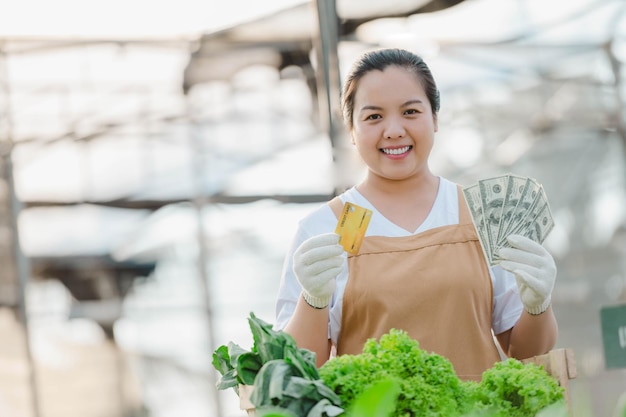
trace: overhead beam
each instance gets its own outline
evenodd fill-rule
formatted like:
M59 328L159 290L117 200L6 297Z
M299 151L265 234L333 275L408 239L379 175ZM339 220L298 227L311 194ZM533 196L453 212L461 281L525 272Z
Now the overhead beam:
M122 199L103 201L105 200L88 200L67 202L51 201L26 201L22 203L25 209L31 208L52 207L68 207L82 205L94 205L111 208L132 209L141 209L153 211L172 204L189 203L190 198L181 198L179 199L145 200ZM282 203L303 204L325 202L332 198L334 194L307 194L295 195L275 194L233 196L229 195L217 194L212 196L207 197L207 204L245 204L263 200L274 200Z

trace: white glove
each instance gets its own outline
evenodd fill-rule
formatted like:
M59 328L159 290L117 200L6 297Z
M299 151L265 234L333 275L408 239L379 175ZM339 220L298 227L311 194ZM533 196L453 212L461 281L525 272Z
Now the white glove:
M542 314L549 306L551 302L551 295L555 282L557 269L553 258L547 250L540 244L526 237L519 235L510 235L507 240L511 247L501 248L498 253L501 259L500 266L515 275L520 294L521 300L527 312L534 315Z
M336 278L341 271L344 260L344 249L339 243L339 236L335 233L328 233L309 238L301 244L294 254L293 267L296 276L303 289L303 296L307 303L313 307L320 309L328 306L336 285Z

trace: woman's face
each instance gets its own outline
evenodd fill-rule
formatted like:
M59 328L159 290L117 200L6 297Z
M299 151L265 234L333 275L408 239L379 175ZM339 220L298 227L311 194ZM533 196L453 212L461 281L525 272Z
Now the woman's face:
M416 75L399 66L389 66L383 71L374 70L367 73L359 80L354 99L353 127L351 131L352 141L363 160L367 165L370 173L390 180L403 180L429 172L428 161L437 128L437 118L432 110L428 99Z

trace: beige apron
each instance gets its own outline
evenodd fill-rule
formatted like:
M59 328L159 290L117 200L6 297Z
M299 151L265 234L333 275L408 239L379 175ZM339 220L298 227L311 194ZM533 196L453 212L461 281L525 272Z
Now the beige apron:
M501 359L491 332L493 289L488 268L460 187L458 187L459 203L459 224L439 227L411 236L401 237L368 236L364 239L359 254L348 256L349 276L343 299L341 330L337 346L337 354L359 354L368 338L378 338L393 328L404 330L419 343L422 349L442 355L451 361L458 376L463 379L480 380L482 373ZM328 202L338 218L343 204L338 197Z

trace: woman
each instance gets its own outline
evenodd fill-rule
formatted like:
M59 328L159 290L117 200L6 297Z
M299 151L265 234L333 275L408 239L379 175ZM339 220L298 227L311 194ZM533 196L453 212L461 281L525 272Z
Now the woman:
M509 237L510 248L501 249L499 266L488 268L460 187L430 171L428 160L438 128L439 94L431 72L423 60L411 52L399 49L383 49L365 53L355 64L345 83L342 98L343 113L353 144L367 167L365 178L356 185L302 219L285 264L278 298L276 327L292 334L299 346L315 351L319 367L333 354L360 353L367 338L377 338L394 328L405 330L420 343L421 348L449 358L460 378L476 380L504 354L521 359L545 353L554 347L558 327L550 305L556 270L553 258L540 244L519 235ZM334 231L343 203L348 201L374 211L358 255L346 255Z

